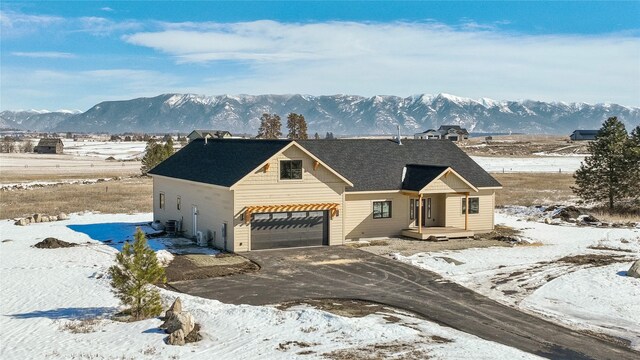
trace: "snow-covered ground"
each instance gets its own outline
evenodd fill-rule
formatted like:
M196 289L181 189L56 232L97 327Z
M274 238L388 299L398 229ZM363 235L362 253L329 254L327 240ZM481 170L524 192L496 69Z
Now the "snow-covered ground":
M119 303L110 290L107 268L113 264L116 249L99 241L111 240L112 245L131 237L135 228L151 221L151 214L126 215L72 214L69 220L18 226L7 220L0 221L0 359L259 359L324 358L323 354L343 350L358 354L355 358L373 355L383 358L395 358L408 353L423 357L446 359L470 359L487 358L529 359L535 356L464 333L413 317L409 314L387 309L389 313L398 318L398 322L390 321L381 313L359 318L348 318L304 306L281 310L272 307L240 306L180 294L185 309L192 312L202 327L203 341L185 346L169 346L164 343L165 334L157 329L161 322L158 318L126 324L109 320L109 316L118 310ZM72 248L40 249L31 246L46 237L53 237L81 245ZM163 298L168 305L176 297L175 293L162 290ZM162 241L152 243L156 249L162 249Z
M130 142L110 142L104 141L88 142L76 141L65 139L64 141L64 153L76 156L86 156L104 159L109 157L113 157L117 160L129 160L138 158L141 159L144 154L146 143L142 141Z
M634 260L640 258L640 228L605 228L583 227L567 224L560 226L522 220L529 215L519 216L497 213L496 223L519 229L531 244L512 247L474 248L464 250L421 253L407 257L395 255L396 259L436 272L453 281L499 301L562 323L575 328L595 331L629 340L634 348L640 348L640 280L625 275Z
M504 172L508 173L517 172L536 172L541 173L559 172L568 173L573 172L579 168L580 164L584 159L584 156L566 155L562 156L530 157L493 157L471 156L472 159L488 172Z

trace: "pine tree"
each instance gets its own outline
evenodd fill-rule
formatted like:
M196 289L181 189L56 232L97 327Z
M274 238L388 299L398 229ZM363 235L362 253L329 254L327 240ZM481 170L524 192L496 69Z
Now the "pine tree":
M640 200L640 125L632 129L626 148L627 154L625 157L628 162L629 175L628 179L629 185L629 196L636 200Z
M169 157L174 154L174 147L173 149L174 144L172 139L173 138L169 137L166 142L163 148L163 156L164 156L163 160Z
M320 139L320 137L318 133L316 132L314 136L315 141L316 140Z
M629 167L630 163L625 157L629 151L625 149L629 142L628 135L624 125L615 117L611 117L604 122L595 140L588 144L587 148L591 156L586 157L574 175L576 185L572 187L573 192L585 201L592 201L600 203L607 203L609 210L613 210L616 202L628 196L630 190L629 177L630 171Z
M162 161L162 153L164 153L163 147L154 140L156 139L150 138L147 142L145 150L145 154L142 160L142 164L141 171L144 176L149 170L150 170Z
M153 284L166 281L164 268L159 265L154 251L149 247L144 233L138 228L135 233L133 245L126 241L121 252L116 255L116 265L109 267L109 274L112 278L111 285L116 296L128 309L133 319L137 320L157 316L162 312L161 300L158 289L154 288Z
M287 126L289 130L287 137L290 139L300 139L304 140L308 139L307 128L306 120L303 115L298 114L294 113L290 113L287 117Z
M271 114L265 113L260 117L261 123L257 137L264 139L277 139L282 136L281 129L281 120L280 116L276 114Z

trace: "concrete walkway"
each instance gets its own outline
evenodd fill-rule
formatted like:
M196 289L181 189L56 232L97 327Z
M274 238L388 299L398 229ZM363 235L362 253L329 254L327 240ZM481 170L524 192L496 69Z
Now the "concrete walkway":
M640 354L625 347L563 327L498 303L461 286L442 279L439 275L393 260L348 247L319 247L313 248L251 252L244 255L262 267L259 272L212 279L184 281L170 284L178 291L227 303L260 305L273 304L294 300L329 298L354 299L377 302L412 311L430 320L477 336L484 339L500 343L544 357L556 359L640 359Z

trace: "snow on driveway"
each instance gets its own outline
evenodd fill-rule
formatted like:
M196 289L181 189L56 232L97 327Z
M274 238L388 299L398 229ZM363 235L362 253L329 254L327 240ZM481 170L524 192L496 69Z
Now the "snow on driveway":
M453 281L506 304L555 320L576 328L596 331L629 340L634 348L640 349L640 279L626 277L626 271L634 260L640 258L640 229L603 228L550 225L522 220L518 217L497 213L496 223L522 230L522 235L532 240L534 244L511 247L473 248L464 250L421 253L406 257L396 254L396 259L436 272ZM457 266L453 260L462 263Z
M560 172L565 173L571 173L578 169L581 163L584 159L584 156L557 156L535 157L493 157L471 156L471 158L481 166L486 172L507 172L505 173L522 172L556 173Z
M353 357L374 356L385 358L396 358L407 354L438 359L474 359L485 358L532 359L537 357L503 345L491 342L390 309L388 314L375 314L359 318L344 317L307 307L298 306L287 310L280 310L273 307L239 306L181 294L184 308L192 312L202 327L203 341L185 346L169 346L164 343L165 334L158 330L161 321L155 318L126 324L109 320L109 316L119 310L119 303L111 292L107 272L117 250L100 242L107 238L117 242L131 237L135 226L150 220L151 214L125 215L87 214L72 214L69 220L18 227L8 220L0 221L0 350L0 359L209 359L213 358L236 359L317 359L328 353L341 350L350 351ZM31 246L46 237L53 237L81 245L72 248L38 249ZM167 304L175 299L176 294L162 289L162 296ZM85 329L76 333L72 332L83 324ZM83 319L94 319L83 323Z

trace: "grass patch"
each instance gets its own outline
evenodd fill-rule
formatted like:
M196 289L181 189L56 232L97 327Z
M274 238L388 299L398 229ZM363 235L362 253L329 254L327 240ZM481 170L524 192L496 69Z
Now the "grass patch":
M0 218L4 219L29 216L36 213L55 215L61 212L70 213L88 211L110 213L135 213L152 211L152 179L145 177L138 177L93 184L68 184L50 187L2 192L0 200Z
M543 173L509 173L507 174L497 173L490 174L503 185L503 189L496 191L496 206L515 205L527 206L540 205L549 205L566 202L575 202L577 199L570 188L575 182L572 174Z
M86 319L78 320L66 322L60 326L60 330L75 334L86 333L92 333L96 331L96 327L100 324L101 320L96 318L88 318Z

